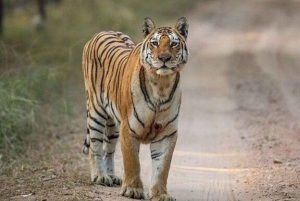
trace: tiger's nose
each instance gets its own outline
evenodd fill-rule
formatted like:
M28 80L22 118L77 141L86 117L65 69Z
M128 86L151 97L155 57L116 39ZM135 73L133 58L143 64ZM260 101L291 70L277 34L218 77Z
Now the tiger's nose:
M160 54L158 57L159 60L163 62L166 62L170 60L171 59L171 55L167 53L162 53L164 54Z

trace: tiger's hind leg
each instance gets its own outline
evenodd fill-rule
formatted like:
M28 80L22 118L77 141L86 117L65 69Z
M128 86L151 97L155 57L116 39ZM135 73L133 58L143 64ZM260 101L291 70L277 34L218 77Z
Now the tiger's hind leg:
M107 115L101 113L96 109L88 112L88 119L87 117L88 126L87 124L88 129L90 145L89 150L89 155L91 174L91 181L97 184L107 186L112 186L113 182L112 178L108 175L105 163L104 157L105 153L103 147L105 137L106 127Z
M106 125L106 132L107 130L104 140L104 148L103 146L104 152L104 158L103 158L107 173L111 178L113 182L113 184L120 185L122 184L122 179L119 177L115 175L114 164L114 156L116 145L118 141L119 135L119 129L117 125L115 123L112 118L108 118Z

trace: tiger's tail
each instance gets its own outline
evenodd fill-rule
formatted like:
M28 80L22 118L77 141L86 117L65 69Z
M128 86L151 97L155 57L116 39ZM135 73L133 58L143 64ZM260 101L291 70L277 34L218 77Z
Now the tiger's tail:
M90 144L89 136L87 133L87 137L84 141L83 148L83 153L87 155L89 154L89 150Z
M87 135L85 141L84 139L83 149L83 153L87 155L89 154L90 141L89 130L88 125L87 128ZM88 98L88 94L86 91L87 98L86 102L87 112L87 119L89 115L89 111Z

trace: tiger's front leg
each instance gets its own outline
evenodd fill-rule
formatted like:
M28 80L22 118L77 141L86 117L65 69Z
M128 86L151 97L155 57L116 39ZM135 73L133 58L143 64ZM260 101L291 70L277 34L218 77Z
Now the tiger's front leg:
M130 129L125 124L121 125L121 147L123 156L124 172L123 181L121 190L120 194L123 196L136 199L145 199L145 196L143 190L143 184L140 177L140 172L139 153L140 143L138 139L131 133L130 134Z
M172 132L168 131L163 131L159 136L159 137L152 141L150 145L151 154L152 162L152 174L151 185L149 194L152 201L175 201L176 199L170 196L167 191L167 180L173 153L177 139L177 130Z

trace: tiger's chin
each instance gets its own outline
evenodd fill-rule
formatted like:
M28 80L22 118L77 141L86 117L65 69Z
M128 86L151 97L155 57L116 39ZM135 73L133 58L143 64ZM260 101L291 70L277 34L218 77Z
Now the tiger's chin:
M171 75L175 73L177 71L173 71L175 70L166 66L162 66L164 67L161 67L155 70L156 74L163 76Z
M170 75L175 73L173 70L169 69L158 69L157 71L156 69L156 74L163 76L165 76Z
M157 69L155 69L156 74L163 76L167 76L169 75L176 74L176 73L181 71L184 66L183 65L180 65L170 68L166 66L161 67Z

